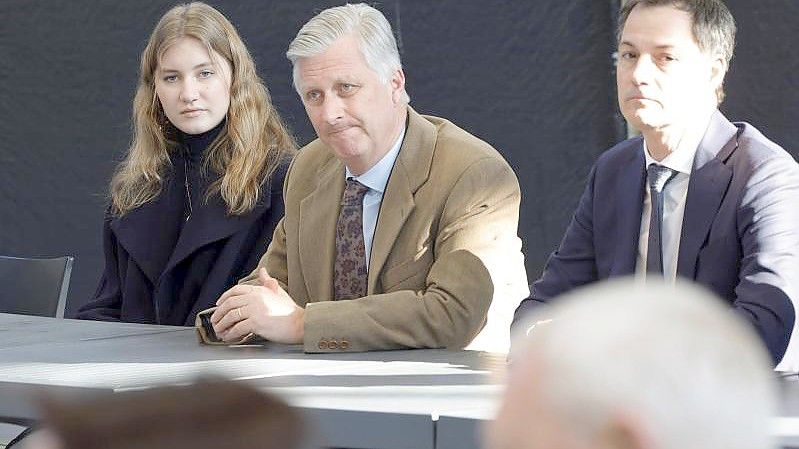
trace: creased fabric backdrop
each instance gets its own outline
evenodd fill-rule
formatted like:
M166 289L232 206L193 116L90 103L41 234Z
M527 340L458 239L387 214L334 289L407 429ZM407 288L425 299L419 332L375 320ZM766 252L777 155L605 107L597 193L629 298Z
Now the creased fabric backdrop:
M517 171L524 194L520 233L524 240L529 280L537 278L549 253L557 245L583 188L585 178L595 157L625 134L616 107L612 60L616 5L614 0L538 0L534 1L386 0L377 5L395 26L413 106L420 112L446 117L496 146ZM75 255L68 313L91 297L103 266L100 236L109 178L130 140L130 111L138 70L138 59L154 24L174 2L151 0L131 2L39 0L3 0L0 7L0 254L20 256ZM798 55L793 34L799 7L795 0L728 1L739 23L739 45L728 80L728 99L723 108L730 118L750 121L796 156L799 118ZM278 108L302 144L315 137L290 81L290 66L283 53L300 26L316 12L343 2L299 0L246 1L212 1L237 27L254 56Z

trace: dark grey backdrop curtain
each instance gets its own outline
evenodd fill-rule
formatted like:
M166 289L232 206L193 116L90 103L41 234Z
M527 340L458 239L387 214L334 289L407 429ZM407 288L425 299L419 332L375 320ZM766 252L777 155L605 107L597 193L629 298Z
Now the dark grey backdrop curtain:
M413 106L420 112L446 117L496 146L517 171L524 193L520 232L523 237L531 282L538 276L549 252L557 245L583 187L584 179L595 156L624 135L616 107L612 61L615 6L611 0L538 0L534 2L434 0L392 0L378 4L396 29ZM76 255L68 311L74 310L92 295L102 268L101 231L108 179L130 140L130 111L138 67L138 57L158 17L175 3L169 1L145 0L134 2L37 0L5 0L0 3L0 227L0 254L21 256ZM799 2L791 0L729 0L729 4L740 25L739 45L728 80L728 99L723 108L730 118L750 121L796 155L798 132L797 49L793 35ZM319 10L342 2L299 0L247 1L210 1L232 20L249 47L281 113L303 144L313 139L313 132L290 82L290 65L284 56L286 46L303 23Z

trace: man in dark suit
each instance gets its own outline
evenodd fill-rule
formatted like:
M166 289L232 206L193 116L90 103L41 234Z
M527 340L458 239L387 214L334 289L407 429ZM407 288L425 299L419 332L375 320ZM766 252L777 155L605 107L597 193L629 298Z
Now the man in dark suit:
M671 0L629 0L621 11L617 76L619 106L627 121L643 135L620 143L601 155L590 173L587 186L559 248L551 256L541 278L532 287L532 294L517 309L514 323L555 296L579 286L610 277L634 274L642 280L663 277L671 283L677 276L692 279L720 295L753 324L777 364L786 356L779 368L797 370L799 354L787 349L794 325L794 305L799 298L799 166L790 155L747 123L731 123L716 109L723 98L722 85L734 48L735 22L722 0L675 1Z

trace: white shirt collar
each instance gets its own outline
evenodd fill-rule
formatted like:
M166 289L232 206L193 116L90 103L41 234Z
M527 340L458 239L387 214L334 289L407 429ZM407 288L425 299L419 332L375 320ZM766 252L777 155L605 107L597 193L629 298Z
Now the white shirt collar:
M661 161L656 160L650 155L645 139L643 145L643 149L645 157L645 166L648 167L654 163L662 165L678 172L690 175L693 167L693 162L699 145L704 137L706 131L683 141L677 149ZM709 116L706 126L702 129L706 130L710 122L710 117Z
M372 167L360 176L354 176L350 170L346 167L345 174L346 179L353 178L370 189L378 192L383 193L387 184L391 172L399 153L406 129L403 128L397 139L389 152L385 155Z
M702 136L700 136L700 140L689 144L682 145L675 151L669 154L667 157L660 161L655 160L650 154L644 140L643 148L645 157L646 167L648 167L652 164L660 164L678 172L690 175L692 168L695 155Z

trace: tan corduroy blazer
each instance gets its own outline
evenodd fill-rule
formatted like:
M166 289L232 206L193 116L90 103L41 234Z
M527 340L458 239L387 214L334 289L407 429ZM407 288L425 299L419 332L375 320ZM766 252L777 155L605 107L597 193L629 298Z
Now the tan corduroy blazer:
M519 182L508 164L495 149L444 119L419 115L409 107L406 134L383 196L370 257L367 297L352 300L332 301L335 252L335 228L345 183L345 167L323 143L317 139L302 149L290 167L284 185L285 217L277 226L271 243L260 263L305 311L304 348L306 352L358 351L407 348L464 348L486 326L484 342L478 349L507 346L507 335L513 310L529 292L517 230L520 198ZM240 282L257 283L255 272Z

